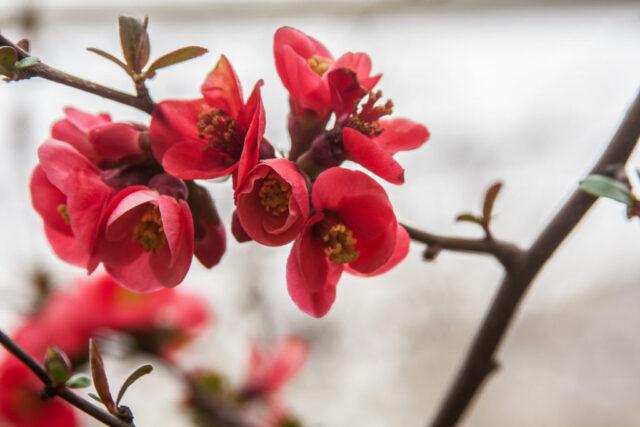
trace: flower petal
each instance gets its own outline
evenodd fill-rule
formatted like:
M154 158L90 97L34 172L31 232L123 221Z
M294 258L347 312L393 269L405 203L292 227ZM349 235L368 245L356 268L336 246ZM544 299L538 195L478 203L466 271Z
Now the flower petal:
M393 159L392 154L385 150L373 140L352 128L344 128L342 134L344 151L348 158L357 163L384 179L394 184L400 184L404 183L404 169Z
M204 141L196 139L189 139L180 141L172 145L165 153L163 159L163 165L166 171L172 175L179 178L188 180L195 179L206 179L215 178L228 175L237 169L237 163L229 164L226 155L214 149L211 149Z
M152 151L158 162L163 163L163 157L167 150L174 144L186 139L198 139L198 131L197 126L200 113L208 107L202 98L195 100L171 100L160 102L153 111L149 131Z
M384 131L378 137L374 138L374 142L378 144L383 149L391 154L395 154L396 152L416 149L423 145L429 138L430 134L426 127L420 124L404 118L395 118L393 119L383 119L379 121Z
M406 230L400 225L398 225L397 230L395 247L392 255L382 266L368 273L363 273L354 269L346 265L345 270L351 274L358 276L368 277L373 276L380 275L385 273L393 268L406 258L410 248L410 238Z
M237 76L227 57L222 54L214 69L207 77L201 88L201 92L204 98L209 105L223 110L236 120L243 105L243 98L241 86Z

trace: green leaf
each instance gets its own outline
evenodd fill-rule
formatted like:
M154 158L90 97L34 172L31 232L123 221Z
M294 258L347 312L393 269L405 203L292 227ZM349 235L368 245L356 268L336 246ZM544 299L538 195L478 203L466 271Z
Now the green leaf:
M147 29L148 19L142 21L136 18L128 16L119 16L119 29L121 46L124 57L131 70L136 73L140 73L142 69L147 63L149 59L150 49L150 43Z
M176 64L198 57L208 52L208 50L202 47L196 46L187 46L165 54L153 61L146 72L149 77L153 77L158 69L164 68Z
M17 51L11 47L5 46L0 47L0 74L10 77L13 76L14 67L18 59Z
M127 389L135 382L143 376L149 374L153 369L152 365L147 364L139 367L133 372L129 376L125 381L121 387L117 396L116 405L120 405L119 404Z
M25 69L34 65L38 64L40 61L37 57L30 56L25 58L24 58L15 64L15 68L20 70Z
M495 201L503 185L500 181L490 186L485 193L485 197L483 207L483 218L485 225L488 225L491 219L493 209Z
M609 177L601 175L591 175L580 182L579 188L587 193L597 197L604 197L632 206L635 198L628 187L619 181Z
M64 384L68 387L74 389L85 388L91 386L91 381L89 377L83 374L75 374Z
M478 218L478 217L470 213L462 213L457 216L455 220L457 221L455 222L469 222L478 224L482 225L484 223L483 222L482 218Z
M53 381L54 384L58 385L63 384L70 378L72 371L71 363L67 355L58 348L54 346L51 346L47 348L44 359L44 364L45 370L49 376Z
M93 393L88 393L88 396L94 400L98 402L102 403L102 401L100 397Z
M95 388L102 402L110 413L115 414L117 411L111 395L107 378L104 368L104 364L98 346L92 338L89 345L90 351L90 361L92 377Z
M128 66L119 59L113 55L107 52L97 48L89 47L87 50L96 54L114 63L123 69L127 74L131 75L131 71L130 71Z

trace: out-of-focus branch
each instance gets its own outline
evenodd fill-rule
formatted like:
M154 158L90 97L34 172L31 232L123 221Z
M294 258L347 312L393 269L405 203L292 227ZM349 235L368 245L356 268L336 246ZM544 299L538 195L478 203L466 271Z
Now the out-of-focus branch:
M545 227L529 249L518 257L516 262L507 272L490 307L477 332L461 368L431 423L431 427L448 427L456 425L488 376L497 366L494 356L512 320L519 305L535 277L547 261L585 215L597 199L581 190L576 190ZM613 138L590 173L610 176L627 162L640 137L640 92L632 104Z
M145 88L144 91L137 87L138 96L131 95L87 80L72 75L52 67L42 62L40 62L18 71L16 80L28 79L34 77L38 77L52 81L90 93L133 107L150 114L154 108L154 104ZM0 33L0 47L5 46L11 47L16 50L19 59L23 59L29 57L29 53L25 51L9 40Z
M20 346L0 329L0 344L4 347L34 373L42 382L44 386L44 395L53 397L57 396L63 399L75 407L107 425L113 427L132 427L133 423L122 420L117 417L112 415L95 405L74 393L64 386L56 386L42 366L23 350Z
M431 233L414 228L405 224L401 224L407 231L411 239L417 242L423 243L428 246L425 256L426 259L431 259L436 256L440 250L446 250L471 253L482 254L493 256L499 261L508 269L516 260L522 252L517 246L511 243L494 239L490 237L479 239L472 239L444 236Z

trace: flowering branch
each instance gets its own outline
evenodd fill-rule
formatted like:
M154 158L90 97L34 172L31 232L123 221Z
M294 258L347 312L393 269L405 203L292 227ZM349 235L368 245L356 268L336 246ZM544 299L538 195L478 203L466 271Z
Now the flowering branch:
M150 114L154 108L154 104L149 96L147 91L142 89L143 85L137 88L138 95L134 96L81 78L72 75L52 67L42 62L36 62L33 65L17 70L14 80L19 80L28 79L34 77L39 77L84 91L90 93L133 107ZM11 47L16 51L18 59L23 60L27 58L32 58L30 54L0 34L0 47Z
M96 419L111 427L132 427L133 423L122 420L119 418L110 414L74 393L65 386L56 386L53 381L41 365L28 354L15 342L0 329L0 344L18 359L36 375L44 385L43 397L58 396L77 408Z
M519 305L530 285L547 261L589 210L597 198L580 190L576 190L543 230L530 248L520 255L510 269L508 268L496 295L467 353L464 362L431 424L432 427L453 426L458 422L487 377L497 366L494 355L504 336ZM640 133L640 92L632 104L613 138L590 173L609 176L626 163L637 143Z

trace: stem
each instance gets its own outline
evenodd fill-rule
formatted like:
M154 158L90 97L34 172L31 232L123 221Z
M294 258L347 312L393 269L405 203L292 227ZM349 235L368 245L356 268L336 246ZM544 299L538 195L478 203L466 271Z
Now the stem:
M533 280L548 260L580 221L597 199L577 189L543 230L529 249L518 257L512 268L508 269L495 297L467 353L465 360L431 424L431 427L446 427L456 425L488 376L497 366L494 355L503 338L520 303ZM627 162L640 136L640 92L629 109L613 138L590 173L608 175Z
M412 240L428 245L428 250L425 255L426 258L431 259L435 256L440 249L470 253L485 254L493 256L498 259L508 270L522 251L518 247L511 243L499 240L496 240L491 237L480 239L472 239L452 237L438 235L414 228L405 224L401 224L407 231Z
M36 375L45 386L45 390L48 395L60 397L75 407L107 425L113 427L133 427L132 423L126 422L108 413L90 402L79 396L64 386L54 386L53 382L42 366L28 354L14 341L0 329L0 344L4 347Z
M133 107L150 114L152 113L155 107L146 90L139 92L138 96L131 95L87 80L72 75L52 67L41 62L24 69L16 71L16 80L28 79L34 77L39 77L81 90L90 93ZM29 56L29 53L24 51L0 34L0 46L9 46L16 50L19 59L23 59Z

